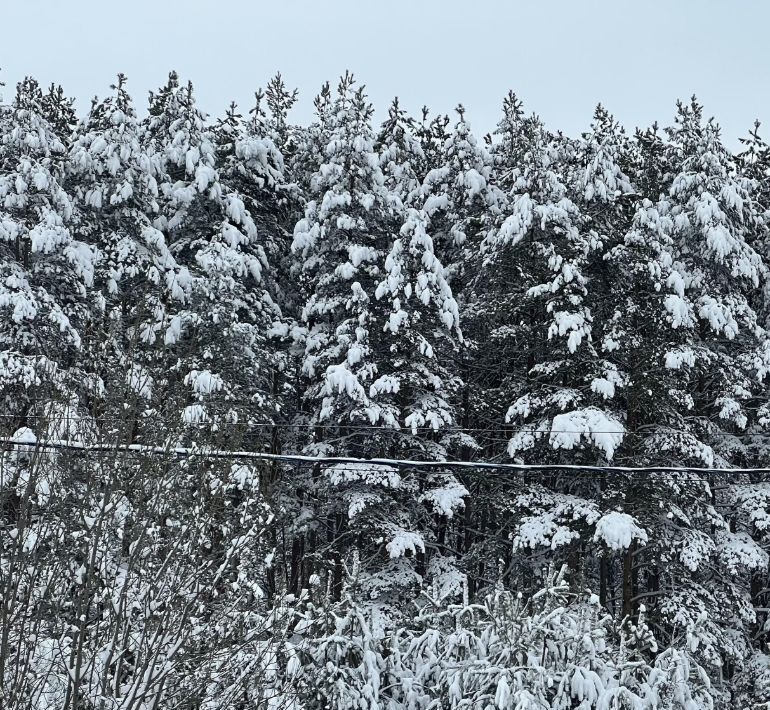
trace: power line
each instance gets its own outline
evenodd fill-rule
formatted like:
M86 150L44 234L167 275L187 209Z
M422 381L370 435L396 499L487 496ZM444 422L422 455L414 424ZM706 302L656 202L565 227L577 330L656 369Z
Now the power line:
M655 468L653 474L647 474L646 480L656 482L672 483L679 482L690 484L700 483L707 484L714 490L726 487L722 485L715 485L715 477L702 474L697 475L692 472L698 469L683 468L676 470L678 474L685 473L689 475L677 475L671 472ZM584 481L597 480L596 470L577 470L573 469L567 471L571 480L580 480ZM157 452L150 452L126 449L118 451L122 456L137 462L144 456L162 458ZM546 469L544 464L540 470L528 470L528 476L551 476L565 473L559 464L553 464L550 469ZM368 468L361 464L357 471L363 473L381 473L385 465L378 459L364 459L365 464L374 461ZM42 458L54 461L61 449L47 448L36 449L32 458L36 460ZM308 461L278 462L296 467L300 465L305 466L323 465L326 459L320 458L306 457ZM165 459L174 458L180 461L196 459L205 462L206 458L206 451L198 451L185 458L170 453ZM494 473L471 468L467 468L462 471L462 477L476 477L480 475ZM105 448L101 451L86 450L78 448L75 453L86 454L98 453L103 454L115 453L115 449ZM727 469L723 476L746 476L745 469ZM633 476L634 471L626 471L615 475ZM451 466L451 462L447 463L435 462L437 466ZM493 483L496 479L488 478L488 482ZM275 463L275 460L268 460L267 463ZM419 465L410 468L421 469ZM392 464L387 464L392 468L397 468ZM217 460L225 460L223 456ZM739 482L734 485L744 485ZM752 485L752 481L745 484ZM496 473L505 473L503 470Z
M578 472L630 474L677 474L728 475L757 474L770 475L770 468L721 468L646 466L642 467L576 464L535 464L501 463L477 461L439 460L424 461L403 459L346 457L338 456L312 456L297 454L279 454L250 451L232 451L199 447L168 447L134 444L92 444L69 440L58 440L40 441L33 439L2 437L0 443L10 446L26 446L34 449L67 450L88 453L126 452L155 456L171 456L183 458L197 457L232 460L249 460L326 465L330 466L341 464L387 468L457 469L511 471L520 473L535 472Z

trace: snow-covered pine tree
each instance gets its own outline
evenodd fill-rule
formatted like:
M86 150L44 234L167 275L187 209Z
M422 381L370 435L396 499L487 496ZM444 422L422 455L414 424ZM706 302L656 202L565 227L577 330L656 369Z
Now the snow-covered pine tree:
M156 440L163 427L158 414L146 416L144 412L156 404L155 381L161 373L154 371L155 343L164 325L164 313L169 304L185 302L192 279L187 269L177 264L162 233L153 227L152 221L158 212L157 163L142 145L141 130L131 98L127 92L125 75L119 75L111 95L100 101L95 100L87 116L76 131L68 158L67 185L78 208L77 236L97 246L101 256L95 272L95 327L85 337L86 364L100 384L100 391L92 396L91 411L105 422L104 435L109 432L120 440L149 442Z
M275 416L271 385L273 356L267 343L273 324L281 315L266 286L269 270L263 242L238 188L223 183L217 168L215 139L196 103L191 83L181 88L173 72L166 87L153 97L145 129L145 148L157 157L160 212L152 224L161 233L177 263L191 274L189 293L183 305L174 305L162 314L164 327L158 338L159 357L166 365L161 391L178 396L162 395L167 417L173 417L172 408L176 408L176 415L199 438L204 427L208 440L230 448L245 436L255 443L270 437L267 426ZM187 391L184 403L179 401L178 392Z
M376 320L374 310L376 286L381 277L384 252L398 224L398 213L389 202L374 146L374 135L371 125L372 109L362 88L355 89L353 75L347 74L340 80L334 100L329 97L326 86L316 101L318 120L313 140L322 143L321 162L310 181L305 216L295 225L293 250L301 265L300 283L306 297L301 317L305 328L302 373L308 384L304 395L310 424L315 426L315 440L308 450L322 454L361 455L371 444L371 433L366 429L377 421L371 414L370 388L378 376L378 344L383 325ZM327 537L334 540L334 584L338 594L342 583L342 555L360 535L363 518L354 520L362 501L376 502L388 509L394 505L391 488L401 483L397 472L335 467L306 484L317 498L317 523L328 528ZM366 543L377 537L375 521L368 515ZM311 532L307 545L316 547L319 530Z
M287 184L283 156L275 141L285 145L289 137L285 114L266 116L262 108L263 93L257 91L257 104L245 122L233 103L225 115L213 128L217 154L217 168L222 182L240 195L253 219L271 269L266 275L266 285L274 299L288 314L296 308L297 292L291 276L291 231L299 215L297 186ZM268 100L275 112L288 110L290 94ZM274 78L270 85L271 94L284 86L280 82L276 90Z
M747 235L753 247L762 257L764 264L768 264L770 252L770 235L767 228L770 223L770 147L760 133L760 124L757 120L748 138L741 139L744 148L736 157L740 175L752 182L752 196L764 223L763 228L753 230ZM765 522L765 511L770 503L768 496L770 485L764 476L755 476L749 481L744 481L733 492L739 512L739 525L748 532L766 548L768 531ZM767 397L764 391L758 398L759 406L756 419L750 420L744 439L749 448L750 459L758 465L765 461L768 454L766 430L769 423ZM753 576L754 605L757 609L757 627L762 627L762 634L756 638L768 639L767 609L770 604L765 572L761 572ZM759 321L766 330L770 324L770 291L766 281L761 293L755 295ZM747 666L745 676L752 677L761 685L763 678L765 658L758 652L756 657Z
M422 609L413 628L405 632L400 659L401 674L416 691L414 707L485 708L500 710L538 710L542 708L576 708L585 709L667 707L688 710L713 707L714 692L702 669L688 655L669 648L659 649L654 635L642 616L637 623L617 623L601 607L598 597L589 592L571 593L564 566L559 572L547 569L531 596L511 591L499 585L478 601L445 605L431 602Z
M633 427L633 417L623 403L625 391L631 373L637 372L633 363L629 368L626 360L612 358L613 338L602 339L602 334L607 331L613 333L633 316L618 307L617 290L618 273L614 271L610 258L620 238L629 231L634 210L635 189L628 175L632 160L631 146L622 128L602 105L595 110L590 128L576 144L576 156L571 168L572 189L586 221L586 228L596 235L603 258L591 259L584 276L591 285L591 310L595 325L597 366L604 374L591 382L591 390L599 394L621 421L624 417L627 432ZM613 477L610 485L602 476L598 483L599 506L606 516L598 520L593 542L600 543L586 548L584 554L584 571L591 579L598 571L599 597L602 606L616 596L611 581L623 579L623 614L631 613L632 584L630 584L635 551L639 542L644 542L646 534L633 517L633 496L615 497L617 482ZM612 522L629 532L621 541L620 536L613 538L606 528ZM620 448L620 457L626 452L627 439ZM627 480L629 490L633 489L633 481Z
M312 197L294 231L293 251L300 260L302 285L306 296L302 317L307 329L303 373L311 380L306 397L314 420L320 423L338 423L342 428L351 423L369 423L367 390L377 374L373 345L372 301L382 266L384 252L397 223L397 212L387 198L383 176L373 149L374 137L370 124L372 109L361 88L353 90L353 75L346 74L340 83L328 117L318 116L325 144L321 163L311 180ZM356 441L349 441L344 451L356 452Z
M438 432L455 424L451 396L455 378L438 360L438 351L453 347L462 342L459 326L459 310L441 263L435 253L432 239L428 233L426 219L420 211L410 208L405 213L405 220L384 261L383 277L377 285L374 296L385 306L382 342L387 346L383 360L378 368L379 376L370 388L371 406L368 413L371 422L381 422L392 428L408 427L416 435L418 430L426 429ZM414 442L406 449L392 452L402 454L419 450Z
M41 112L55 134L68 149L72 134L77 124L77 118L74 108L74 100L65 94L62 86L52 83L49 87L47 92L43 94L40 104Z
M528 363L532 346L536 339L531 318L515 320L510 315L522 306L523 288L519 289L516 283L525 280L526 261L513 251L499 257L491 254L489 246L485 244L474 268L475 275L464 291L462 318L471 358L476 361L466 375L467 400L463 405L468 426L490 431L489 443L482 434L480 445L487 445L486 455L495 456L500 446L495 432L500 430L510 403L511 389L517 387L517 381L532 363ZM522 176L524 162L545 129L535 116L526 117L521 103L511 91L504 101L502 117L494 134L496 138L490 149L492 160L492 180L505 194L500 206L505 215L509 201L516 198L518 180L520 189L525 186ZM512 337L511 327L516 328L516 337Z
M747 453L739 438L748 420L745 404L757 390L764 373L762 362L764 335L750 304L752 289L764 280L762 265L743 235L757 225L747 186L735 175L713 125L703 125L698 104L682 105L668 145L659 143L653 132L637 135L636 183L653 192L638 197L630 229L606 256L610 285L625 281L625 292L603 319L602 350L622 375L627 426L630 430L622 454L636 465L726 466L746 460ZM767 558L742 529L724 518L728 508L712 488L717 482L693 474L651 474L647 476L617 476L603 480L604 504L626 511L641 525L648 539L642 549L627 548L621 569L602 568L602 595L611 576L622 577L623 614L634 613L640 598L648 603L653 621L684 644L697 637L699 662L716 674L725 662L741 664L745 653L744 645L726 633L721 618L732 628L746 628L753 619L750 603L733 579L766 567ZM654 194L668 182L669 195ZM721 607L720 613L708 611L715 604ZM713 319L716 311L725 322Z
M750 415L743 403L749 401L765 375L764 358L768 338L758 311L767 279L767 269L760 255L752 246L757 234L763 234L767 226L752 193L752 182L737 172L735 163L721 142L719 127L711 120L703 122L702 108L694 99L689 105L680 103L675 125L670 130L669 158L673 177L665 203L670 216L674 254L672 283L681 300L669 308L670 318L691 329L693 342L687 358L692 372L692 425L707 444L713 447L715 457L726 462L740 462L745 454L735 447L735 435L744 430Z
M293 156L298 149L298 142L295 135L297 128L288 122L288 115L298 99L298 89L288 90L280 71L267 83L263 96L269 112L264 123L266 134L284 156ZM254 96L257 100L255 106L251 111L253 123L260 121L261 100L261 90ZM294 182L293 176L285 174L285 181L288 185ZM258 134L258 130L253 131Z
M610 460L623 439L623 426L617 414L605 404L605 391L614 386L614 374L606 369L598 359L592 338L593 319L587 277L591 262L601 258L602 242L560 180L558 143L551 142L542 129L534 134L535 139L521 168L514 195L510 196L510 212L501 225L486 241L487 253L481 275L489 274L498 267L498 280L510 278L510 267L505 256L509 256L524 278L514 286L521 295L519 311L509 315L510 322L525 325L531 335L529 343L540 341L543 345L527 354L521 395L515 398L506 416L515 427L508 449L512 457L536 447L542 456L547 451L567 450L584 443Z
M770 176L770 146L760 133L760 123L757 119L748 136L740 139L743 149L736 157L737 165L742 175L753 181L753 196L766 215L770 208L770 186L767 181Z
M767 268L750 242L766 228L752 194L752 183L737 172L734 161L721 142L719 128L713 120L703 121L702 108L694 98L689 104L679 103L675 125L669 131L669 153L673 177L666 202L672 223L674 251L672 290L678 291L668 315L691 333L691 344L666 356L665 368L688 368L687 411L679 428L697 441L707 465L719 464L727 467L747 461L748 453L741 439L752 414L750 407L766 376L768 337L754 307L767 281ZM767 569L767 555L750 537L751 527L733 518L732 488L719 492L719 479L713 476L697 495L697 484L673 501L687 517L667 540L672 549L663 559L677 558L682 566L680 575L670 566L672 589L658 610L666 624L686 623L689 632L699 638L699 657L715 671L728 663L740 667L746 658L747 646L733 632L742 628L747 636L755 618L746 581L751 571ZM668 458L676 454L677 435L658 437L645 439L643 445L648 451L672 449ZM673 577L690 580L685 590L674 585Z
M514 187L514 183L518 175L516 169L524 158L531 138L528 132L539 126L539 122L534 116L526 118L522 102L513 91L509 91L504 99L502 109L503 114L494 131L489 149L492 165L492 178L497 187L505 194L509 194Z
M631 159L629 143L623 129L610 113L600 104L596 108L590 130L582 136L579 146L578 162L582 169L577 181L577 189L583 191L582 199L588 211L592 206L596 213L587 215L601 236L605 236L610 229L619 219L622 225L623 214L617 214L622 205L621 197L634 193L634 189L627 175ZM609 205L615 209L605 209Z
M18 84L15 98L11 106L0 108L0 307L4 316L0 319L0 399L3 409L12 416L0 425L8 433L25 424L39 433L46 420L38 421L54 401L78 407L88 387L88 378L82 376L80 354L82 333L90 321L88 291L92 283L96 253L91 247L75 238L70 230L76 213L71 199L62 186L65 166L65 146L44 116L44 96L34 79L28 78Z
M679 463L701 465L710 451L687 431L690 386L686 352L692 336L686 324L671 315L682 294L674 267L676 259L669 205L660 201L660 192L666 180L666 147L655 131L637 132L633 153L633 180L640 193L624 212L620 196L615 201L612 236L605 256L602 282L607 289L598 306L602 309L601 330L597 335L602 354L617 371L620 387L614 397L624 411L629 433L623 445L623 456L632 463L645 465L668 462L675 447ZM623 510L636 518L649 535L647 546L638 550L632 540L619 561L616 550L606 549L600 561L600 594L603 602L620 595L622 602L616 608L624 614L633 614L638 594L655 596L658 592L660 548L668 544L662 538L662 518L687 499L697 508L705 487L699 481L684 482L654 473L651 477L625 476L604 477L600 484L605 508ZM618 293L617 283L626 284Z
M416 134L420 142L425 157L424 172L426 176L429 171L440 168L443 163L443 147L449 135L447 130L451 121L450 116L443 114L438 114L429 120L430 110L426 105L421 108L421 119ZM424 181L424 175L420 175Z
M310 199L309 195L313 190L310 182L323 161L326 148L326 141L333 116L334 99L330 83L326 81L313 101L315 120L305 127L297 127L292 133L294 148L286 157L286 171L298 188L300 200L304 203L305 199Z
M417 136L418 128L415 121L399 104L398 98L394 98L388 110L388 116L381 126L377 139L376 148L385 180L385 186L390 194L397 197L405 207L412 206L419 206L419 193L423 178L426 160L422 146Z
M456 110L458 118L450 133L446 131L449 121L438 117L426 127L424 123L420 135L428 169L420 189L421 209L427 220L426 231L431 235L436 255L444 267L447 281L451 284L461 306L473 290L469 285L479 261L479 250L484 234L497 218L502 197L492 180L492 161L486 149L477 141L465 116L465 108L460 104ZM457 424L465 428L471 427L470 408L471 389L470 380L473 354L464 348L460 353L447 352L439 353L439 358L454 360L459 386L465 381L465 387L461 387L455 400L458 413ZM456 449L458 457L467 458L476 446L474 439L466 437L464 444Z
M593 301L588 274L602 258L602 242L582 210L569 182L570 166L562 152L563 141L552 139L536 117L525 118L517 104L508 100L500 130L512 152L507 157L502 146L495 151L497 174L504 174L510 187L504 216L483 243L483 260L469 289L467 332L481 351L485 342L496 344L489 360L483 359L470 370L482 393L470 407L480 424L491 427L490 440L508 437L508 455L525 462L554 463L577 460L594 463L611 460L623 441L625 431L622 414L611 396L620 382L618 372L599 356L593 337ZM551 547L553 559L571 561L573 585L582 585L579 569L589 547L602 540L602 515L594 500L596 490L592 482L566 472L546 477L522 476L471 496L478 514L491 520L510 519L512 527L505 529L514 539L514 555L479 536L468 555L488 569L500 554L506 561L506 576L530 575L526 558L542 545ZM497 411L500 418L495 425L489 416Z
M409 207L399 235L393 242L384 264L384 275L374 295L385 307L383 333L384 354L378 367L379 376L370 387L370 419L394 430L385 439L390 453L400 458L434 460L455 457L476 443L472 438L457 429L456 394L462 383L447 362L453 362L463 344L459 323L459 309L427 229L427 221L420 211ZM452 471L426 471L402 469L401 473L409 516L418 530L424 530L419 568L425 577L452 575L455 562L447 544L458 516L463 511L468 490ZM412 499L407 491L415 489L417 499ZM443 556L443 561L433 559L436 554Z
M475 257L485 232L485 227L499 212L499 204L501 196L490 181L491 169L491 159L485 148L478 143L465 116L465 109L461 104L455 109L459 117L452 131L441 146L440 165L427 173L421 189L422 209L428 218L431 232L434 236L437 252L451 279L456 280L456 288L461 288L467 279L464 273L468 261Z
M439 433L455 423L450 397L454 379L437 358L438 350L460 338L458 310L420 211L404 211L398 193L388 193L374 148L374 135L370 125L371 109L361 89L354 91L350 75L342 79L327 125L326 162L320 166L311 183L315 191L295 232L294 250L302 257L307 301L302 313L307 329L303 370L309 381L306 398L311 408L311 423L320 425L312 451L357 455L377 450L383 454L444 455ZM429 512L448 518L462 505L463 487L449 474L422 478L417 471L379 470L341 464L326 471L326 489L315 483L325 506L333 506L337 535L342 534L341 521L347 518L344 534L368 550L362 557L379 559L376 565L390 570L390 579L366 569L362 574L375 596L416 580L404 557L425 553L425 537L416 531Z
M366 605L358 594L359 590L346 586L340 599L337 603L328 598L303 604L294 627L297 652L293 665L298 699L304 707L323 707L332 710L348 710L394 706L400 693L399 683L390 675L388 658L390 650L381 616ZM310 674L301 669L318 669Z

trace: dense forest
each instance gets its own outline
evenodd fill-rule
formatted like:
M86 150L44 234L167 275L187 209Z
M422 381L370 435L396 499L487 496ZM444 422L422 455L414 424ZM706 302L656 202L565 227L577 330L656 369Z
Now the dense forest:
M24 79L0 110L0 708L11 710L333 710L770 708L770 467L770 148L755 126L732 152L695 98L677 104L668 125L626 131L602 105L579 138L553 131L509 93L493 133L475 137L460 105L450 114L410 115L394 100L379 126L365 92L349 74L321 88L309 126L291 122L297 95L277 74L245 112L234 105L214 120L197 107L193 87L172 74L144 108L132 103L124 75L80 117L63 89Z

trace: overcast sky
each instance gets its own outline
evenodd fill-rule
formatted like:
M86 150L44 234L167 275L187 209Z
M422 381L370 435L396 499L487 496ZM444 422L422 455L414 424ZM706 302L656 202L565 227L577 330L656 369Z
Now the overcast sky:
M511 88L552 127L576 135L587 127L595 104L601 100L629 129L657 120L664 126L671 122L676 98L696 94L722 125L726 142L734 148L757 117L770 127L770 2L759 0L532 0L528 1L452 0L220 0L131 0L119 3L112 0L6 0L0 14L0 79L5 80L4 99L11 99L14 84L29 73L43 83L60 82L83 110L92 95L105 93L119 70L128 74L130 91L143 109L148 89L161 85L171 67L195 84L201 106L210 113L221 113L232 99L250 109L254 91L279 69L301 96L292 118L303 123L312 117L312 98L323 83L350 68L367 87L381 117L394 94L416 115L423 104L445 113L462 101L478 135L495 127L504 94Z

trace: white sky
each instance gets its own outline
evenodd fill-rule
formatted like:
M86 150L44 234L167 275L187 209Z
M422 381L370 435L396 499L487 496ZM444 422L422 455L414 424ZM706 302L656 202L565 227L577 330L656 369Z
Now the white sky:
M394 94L417 117L422 104L445 113L462 101L478 136L495 127L504 95L510 87L524 100L527 112L537 111L550 127L575 135L588 127L595 104L601 100L629 129L656 121L665 126L671 123L676 99L696 94L720 123L727 143L733 148L757 118L770 124L770 2L763 0L497 0L379 0L215 0L125 0L5 0L0 17L0 80L5 80L4 99L11 99L15 83L29 73L42 83L59 82L84 111L91 96L106 93L119 70L128 74L129 88L140 109L145 107L147 91L163 84L170 68L178 69L183 80L193 79L203 109L218 115L234 98L246 113L255 90L280 69L289 85L300 89L300 100L291 117L304 123L312 117L312 99L321 84L350 68L366 86L381 118Z

